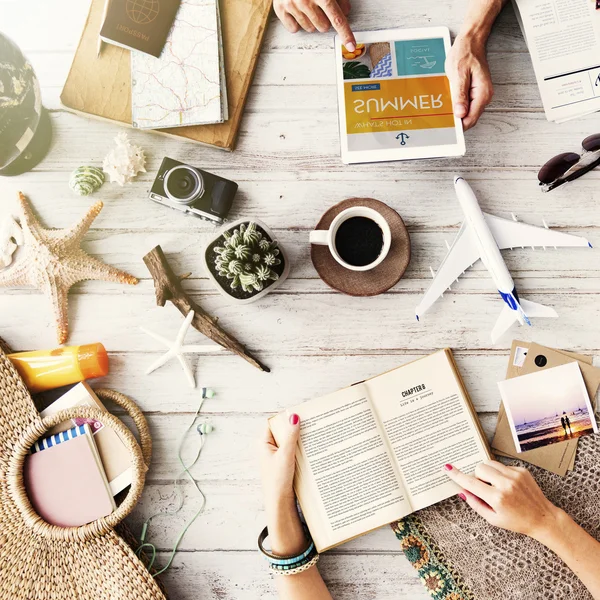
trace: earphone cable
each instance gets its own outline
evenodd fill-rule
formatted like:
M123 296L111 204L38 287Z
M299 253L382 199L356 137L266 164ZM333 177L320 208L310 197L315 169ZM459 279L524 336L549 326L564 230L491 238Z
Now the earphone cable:
M173 484L179 500L177 507L173 510L162 511L151 516L144 522L140 539L140 545L136 551L136 555L140 556L141 552L145 550L150 551L150 558L147 568L151 570L155 562L157 551L155 545L145 541L148 528L154 518L164 516L176 516L184 506L184 493L181 481L185 476L196 490L200 501L199 508L180 532L171 551L167 564L161 569L153 573L153 578L163 573L171 566L180 544L187 531L204 511L206 504L206 497L190 471L200 458L205 441L205 434L200 433L200 441L195 455L191 463L186 465L182 456L183 447L188 434L195 426L208 391L203 387L202 397L192 421L182 436L178 447L177 456L182 470L174 480Z

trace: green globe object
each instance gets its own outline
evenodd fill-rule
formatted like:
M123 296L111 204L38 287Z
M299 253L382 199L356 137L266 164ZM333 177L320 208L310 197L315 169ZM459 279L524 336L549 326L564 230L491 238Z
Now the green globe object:
M8 37L0 33L0 175L16 175L30 170L44 157L50 145L51 137L51 126L49 117L42 105L39 84L32 67L20 50Z

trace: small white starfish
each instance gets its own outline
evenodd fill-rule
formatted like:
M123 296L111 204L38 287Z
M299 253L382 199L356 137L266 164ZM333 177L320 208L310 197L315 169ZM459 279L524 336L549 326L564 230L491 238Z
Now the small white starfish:
M190 310L174 341L171 341L143 327L140 329L167 347L169 350L158 359L146 370L146 374L149 374L165 364L174 357L178 359L185 373L191 387L196 387L195 377L184 354L193 353L206 353L224 350L220 346L214 345L187 345L183 344L185 336L194 316L194 311Z

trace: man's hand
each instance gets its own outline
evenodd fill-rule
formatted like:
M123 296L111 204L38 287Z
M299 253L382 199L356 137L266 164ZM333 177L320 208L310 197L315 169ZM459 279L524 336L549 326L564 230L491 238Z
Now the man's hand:
M288 31L295 33L301 28L308 32L328 32L332 26L339 35L344 46L351 52L355 49L356 41L348 23L347 17L350 11L350 0L274 0L274 9L276 14Z
M451 84L454 100L454 114L463 120L463 126L466 131L474 126L493 96L493 88L490 71L487 60L485 43L470 36L458 35L446 60L446 70Z

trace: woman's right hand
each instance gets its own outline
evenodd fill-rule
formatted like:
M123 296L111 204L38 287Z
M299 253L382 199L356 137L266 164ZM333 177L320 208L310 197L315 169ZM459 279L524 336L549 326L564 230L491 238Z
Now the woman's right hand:
M467 475L451 465L445 465L444 469L449 478L464 489L459 495L470 507L493 525L543 541L559 520L561 511L547 499L528 470L520 467L510 467L496 461L486 461L475 468L475 476Z
M274 553L281 556L294 556L306 550L306 537L298 514L293 486L293 482L295 470L295 456L300 430L300 421L298 415L292 414L289 419L284 436L279 442L278 446L268 425L264 438L261 443L261 467L264 497L271 548Z

